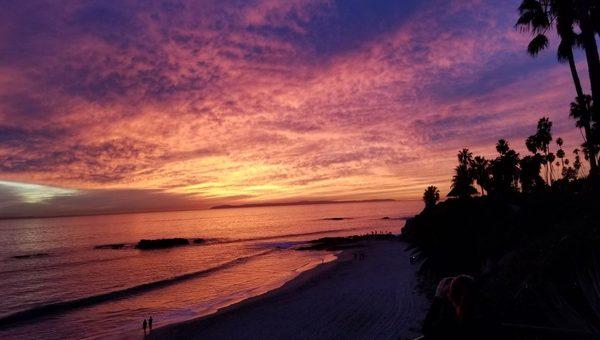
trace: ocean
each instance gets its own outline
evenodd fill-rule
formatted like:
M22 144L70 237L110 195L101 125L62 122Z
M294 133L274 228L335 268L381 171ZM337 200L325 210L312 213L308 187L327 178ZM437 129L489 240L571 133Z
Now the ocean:
M407 218L419 212L423 206L420 201L398 201L290 206L241 208L55 218L0 220L0 338L72 339L77 338L134 338L143 335L141 328L143 319L152 316L156 327L211 314L221 308L279 287L304 271L336 258L334 253L323 251L298 251L293 247L306 241L328 236L343 236L368 233L375 231L399 233ZM134 245L141 239L176 238L201 239L205 242L175 248L155 250L138 250Z

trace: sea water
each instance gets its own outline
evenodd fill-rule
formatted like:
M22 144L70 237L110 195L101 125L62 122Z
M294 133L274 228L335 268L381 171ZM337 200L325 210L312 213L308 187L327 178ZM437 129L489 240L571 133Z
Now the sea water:
M143 334L141 327L143 319L152 315L155 327L187 320L212 313L223 307L277 288L304 271L335 258L334 253L323 251L298 251L293 248L306 241L328 236L347 236L377 231L399 233L406 219L422 209L421 201L397 201L314 205L243 208L56 218L0 220L0 338L36 338L41 339L134 337ZM137 250L134 245L141 239L175 238L204 239L204 243L159 250Z

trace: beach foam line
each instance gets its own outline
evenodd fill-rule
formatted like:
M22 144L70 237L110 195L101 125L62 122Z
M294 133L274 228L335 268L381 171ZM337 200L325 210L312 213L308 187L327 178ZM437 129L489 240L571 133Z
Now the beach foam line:
M373 229L369 227L358 227L356 228L349 228L333 229L303 233L285 234L260 237L253 238L239 239L228 239L230 240L222 239L214 243L222 244L225 243L235 243L255 241L261 241L277 239L293 237L309 236L339 232L359 230Z
M20 311L0 317L0 329L7 328L11 325L32 320L33 319L54 314L63 313L75 309L90 306L112 300L120 299L129 296L142 293L174 284L193 279L221 270L226 269L249 260L253 258L265 255L269 253L277 251L279 249L271 249L256 254L240 257L222 264L218 266L176 276L146 283L122 289L62 302L52 303L43 305Z

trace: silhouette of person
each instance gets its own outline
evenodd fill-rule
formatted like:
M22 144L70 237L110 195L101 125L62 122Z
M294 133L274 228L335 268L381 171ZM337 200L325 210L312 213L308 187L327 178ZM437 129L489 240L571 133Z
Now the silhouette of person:
M144 318L142 325L144 332L145 336L146 334L147 324L147 320L145 319Z
M481 318L477 309L475 286L473 277L466 275L460 275L456 277L448 277L441 280L437 287L435 296L430 309L425 318L422 329L426 339L497 339L496 335L489 332L494 326Z
M440 281L436 289L435 295L430 308L425 317L422 330L425 336L425 339L443 339L456 332L456 317L452 303L449 298L449 292L451 283L454 277L446 277Z
M153 319L151 315L148 320L149 331L151 332L152 331Z

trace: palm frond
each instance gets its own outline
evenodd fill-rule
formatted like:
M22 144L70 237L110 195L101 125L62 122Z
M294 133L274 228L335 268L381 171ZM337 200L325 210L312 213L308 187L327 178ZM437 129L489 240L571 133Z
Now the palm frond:
M526 12L522 14L521 14L517 20L516 25L518 27L519 27L524 30L529 30L530 26L534 19L535 13L531 12Z
M541 3L537 0L523 0L519 7L518 8L520 13L522 13L528 11L532 11L537 10L542 8L542 7Z
M559 44L557 51L557 59L560 63L564 63L566 62L573 56L572 45L571 43L563 39Z
M549 45L548 39L545 35L540 33L541 34L538 34L532 39L528 45L527 50L530 55L535 56L541 52L543 50L548 47L548 43Z

